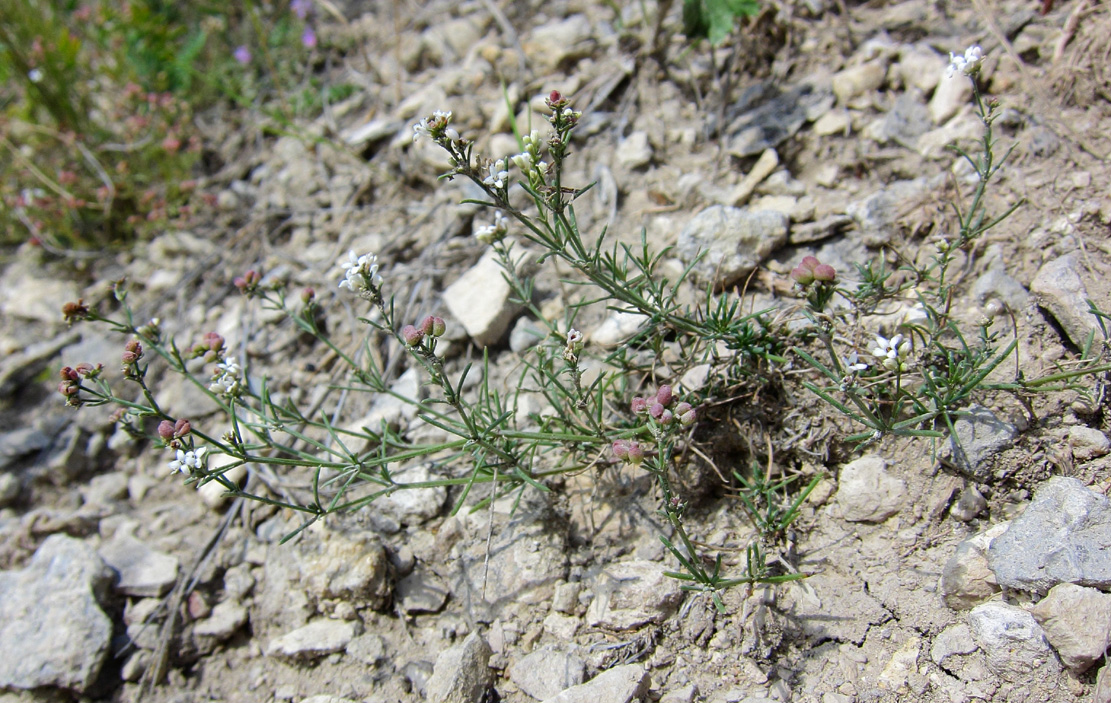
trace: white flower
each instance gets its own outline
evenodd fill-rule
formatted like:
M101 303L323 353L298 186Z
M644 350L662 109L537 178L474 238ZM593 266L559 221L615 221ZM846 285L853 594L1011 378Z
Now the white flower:
M474 231L474 235L477 240L484 244L491 244L504 238L508 230L508 223L507 219L501 211L495 212L494 223L481 226Z
M203 470L207 464L208 448L202 447L192 451L185 452L179 448L176 452L176 459L168 463L172 472L179 472L185 474L191 473L194 469L199 470Z
M40 68L35 68L30 70L28 74L28 78L31 83L37 83L41 82L44 76L43 72Z
M228 396L235 396L239 394L241 387L239 376L241 369L234 360L229 359L217 364L215 372L213 376L212 382L209 386L210 391Z
M872 355L878 359L884 367L889 370L902 372L908 370L905 361L911 350L910 340L904 340L903 335L898 334L890 339L880 336L876 337L876 348L872 350Z
M945 77L950 78L958 73L961 73L967 76L972 76L978 72L983 60L983 53L981 48L977 45L972 45L965 52L963 56L950 53L950 61L945 71Z
M377 299L383 280L378 273L379 268L377 256L373 252L357 257L354 251L349 251L347 260L339 260L338 265L344 269L344 277L338 284L340 288L345 288L369 300Z
M488 176L483 181L484 184L500 190L504 188L506 180L509 175L507 169L508 165L506 159L498 159L490 163Z
M563 355L566 360L573 363L577 361L578 355L583 349L585 344L583 333L571 327L568 332L566 338L566 343Z
M859 355L854 351L845 357L844 362L845 367L848 371L855 372L863 371L868 369L868 364L859 361Z
M413 125L414 134L413 139L414 142L422 136L429 137L435 141L444 136L446 136L451 139L458 139L458 133L448 127L452 117L452 111L443 111L437 110L431 116L421 119L420 122Z
M523 172L528 173L531 169L532 165L532 161L531 157L526 151L512 156L511 159L514 164Z

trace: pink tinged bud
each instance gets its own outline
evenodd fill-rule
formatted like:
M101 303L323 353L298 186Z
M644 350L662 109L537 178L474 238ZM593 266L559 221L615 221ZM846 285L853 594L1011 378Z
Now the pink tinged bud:
M95 368L90 363L84 362L79 364L75 367L75 371L81 376L87 376L95 371Z
M638 442L630 441L628 449L628 462L638 465L644 460L644 449Z
M424 333L412 325L406 325L401 331L401 337L408 346L416 346L420 344L424 337Z
M433 316L426 316L421 322L419 328L422 334L431 336L433 334L435 322Z
M68 382L75 382L79 380L79 375L77 371L71 367L67 366L61 369L60 374L63 381Z
M134 359L130 362L124 362L127 363L132 363L142 357L143 349L141 343L137 340L134 339L127 342L125 346L125 355L130 354L134 355Z
M633 398L630 404L631 410L635 413L640 414L646 412L648 409L648 403L645 398L638 396Z
M303 303L307 304L315 299L315 290L311 287L307 287L302 290L301 295L301 299Z
M174 424L168 420L164 420L159 423L157 430L159 436L164 440L168 442L174 438Z
M661 404L657 402L650 407L648 412L651 417L659 421L665 411L665 407Z
M134 364L140 358L139 355L131 351L125 351L122 355L122 362L126 365Z
M446 332L446 323L441 317L432 317L433 325L431 335L434 337L440 337Z
M670 404L673 398L673 392L670 385L663 385L659 387L656 396L657 402L666 407Z
M680 403L675 410L675 414L681 425L688 426L694 423L697 418L697 410L688 403Z
M62 395L67 397L67 398L75 396L79 393L80 387L73 382L67 381L63 381L59 383L58 390Z
M800 266L791 270L790 274L791 278L801 285L806 286L814 282L814 278L813 271L809 269L805 269Z
M191 431L191 423L186 419L178 419L174 425L173 430L173 436L176 438L180 438L188 435Z
M834 268L827 264L819 264L813 268L813 277L816 281L832 283L836 278L836 272Z
M615 440L612 445L612 451L615 457L622 460L628 460L630 444L628 440Z
M812 270L819 265L820 265L820 261L816 257L808 255L809 256L804 257L800 263L800 267L806 269Z
M666 425L670 424L674 418L673 413L669 410L664 410L661 414L659 421L661 424Z

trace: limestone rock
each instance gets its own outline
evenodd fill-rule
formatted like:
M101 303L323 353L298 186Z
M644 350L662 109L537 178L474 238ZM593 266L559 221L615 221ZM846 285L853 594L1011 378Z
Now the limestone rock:
M713 281L716 288L724 288L746 276L768 256L786 242L789 218L782 213L768 211L755 213L742 209L723 206L712 206L697 214L679 234L675 252L686 264L692 261L701 253L705 253L694 266L693 273L703 282Z
M336 533L327 533L327 538L321 553L307 558L301 565L302 580L310 593L321 599L340 599L359 605L366 605L378 609L384 607L389 601L391 590L389 575L389 560L382 545L375 538L355 539Z
M964 410L967 414L957 418L954 424L954 436L950 439L948 456L945 457L946 463L977 480L983 481L991 477L990 466L986 465L986 460L993 455L1011 446L1018 433L1014 426L1001 420L988 409L977 405L973 405Z
M640 664L630 664L610 669L600 674L589 682L569 688L550 698L546 699L544 703L598 703L602 701L609 703L632 703L632 701L641 700L647 694L650 683L648 672Z
M523 691L534 698L542 700L556 695L565 689L581 684L584 677L585 664L580 658L558 649L546 648L535 650L512 664L508 671L510 679Z
M460 644L444 651L437 657L432 675L427 684L427 699L432 703L473 703L479 700L492 679L492 672L487 666L492 653L488 644L477 632L473 632Z
M353 622L323 619L308 624L271 641L266 649L267 655L288 659L312 659L345 649L348 644L357 634L357 625Z
M838 489L835 499L841 509L844 519L851 522L881 522L900 511L906 490L904 481L886 472L886 460L874 454L857 459L842 467L838 480Z
M1083 672L1102 657L1111 643L1111 596L1098 590L1063 582L1052 588L1046 597L1035 605L1031 612L1038 624L1042 627L1049 642L1055 648L1065 665L1077 673Z
M490 248L476 264L445 289L443 299L451 315L461 324L478 346L492 346L497 344L506 333L510 324L522 307L518 304L510 302L512 294L509 284L503 279L503 271L494 252Z
M595 579L593 586L595 596L587 610L586 621L591 627L603 627L615 630L633 629L649 623L661 622L674 611L682 598L679 582L664 575L662 566L656 562L640 561L626 561L607 565Z
M0 573L0 687L22 689L57 687L85 691L93 684L108 656L113 629L112 622L99 605L111 580L111 572L94 550L82 541L64 535L55 535L48 538L38 549L25 569Z
M1053 477L1042 485L1021 516L1013 520L1007 532L993 541L988 551L990 564L1000 585L1021 590L1042 592L1057 584L1066 582L1103 589L1111 589L1111 552L1095 545L1111 545L1111 504L1106 497L1089 489L1075 478Z
M870 61L860 65L844 69L833 76L832 81L832 91L841 104L845 104L853 98L879 88L883 85L886 74L886 67L882 61Z
M1075 254L1069 254L1045 263L1039 270L1031 285L1031 291L1037 298L1038 304L1052 315L1062 327L1070 340L1075 346L1082 348L1086 345L1089 335L1095 332L1098 340L1099 334L1095 319L1088 311L1087 301L1090 296L1079 274L1080 262Z
M942 76L936 88L928 106L930 117L937 126L946 122L955 115L963 107L969 104L972 96L972 87L969 78L958 72L951 76Z
M990 568L987 554L992 542L1007 531L1011 523L1001 523L960 543L952 556L944 566L940 582L940 591L947 605L954 610L966 610L974 607L1000 591L994 572Z
M969 613L969 625L974 639L985 654L989 668L996 674L1007 681L1021 680L1043 666L1055 666L1055 659L1044 632L1029 612L1018 607L1000 602L991 602L976 607Z
M101 557L119 576L115 586L117 590L126 595L142 597L162 596L171 589L178 576L179 562L176 557L153 550L144 543L134 537L133 532L137 527L136 522L118 528L112 539L102 545L98 551Z

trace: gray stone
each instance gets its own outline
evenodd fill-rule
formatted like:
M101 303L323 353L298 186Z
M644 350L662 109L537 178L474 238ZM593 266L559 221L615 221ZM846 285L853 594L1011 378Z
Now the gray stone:
M991 602L976 607L969 614L969 624L973 637L986 656L988 667L999 677L1011 682L1021 680L1043 666L1055 667L1055 659L1044 632L1029 612L1018 607L999 602Z
M512 664L508 671L510 679L523 691L534 698L543 700L554 696L565 689L581 684L584 678L585 664L580 658L558 649L544 648L532 652Z
M698 687L694 684L688 684L688 685L669 691L662 696L659 703L693 703L698 693Z
M975 299L982 304L991 299L999 300L1012 312L1017 313L1025 309L1030 296L1028 292L1022 284L1008 274L1001 267L991 267L974 282L972 289L972 294Z
M427 699L432 703L474 703L479 700L492 680L493 675L488 665L492 652L486 641L476 632L472 632L461 644L444 651L437 657L432 674L427 683Z
M926 107L911 94L905 93L899 96L890 110L881 118L868 125L863 134L868 138L880 144L893 143L911 148L916 144L918 138L932 127Z
M111 472L93 477L89 484L81 490L85 503L97 506L111 507L116 502L128 498L128 475L124 472Z
M223 642L230 638L248 622L248 611L244 606L232 601L223 601L215 606L208 617L198 621L194 627L193 633L195 638L207 639L213 642Z
M7 320L20 319L38 321L52 326L62 321L61 309L66 302L75 301L80 297L76 280L70 276L44 275L48 271L43 267L25 260L21 266L18 259L5 268L5 274L0 280L0 311Z
M522 45L534 69L543 73L553 70L566 61L588 55L593 50L592 31L592 24L584 14L574 14L566 18L554 20L533 29Z
M987 501L975 486L969 485L962 490L959 498L950 510L950 515L955 519L962 522L968 522L980 515L987 507Z
M234 601L241 601L255 588L256 580L251 571L250 565L246 563L241 563L226 570L223 577L224 591L226 599Z
M929 103L928 108L930 117L937 126L946 122L955 115L964 107L969 105L972 97L972 86L970 80L959 71L948 77L942 76Z
M906 181L897 181L878 191L862 199L848 204L845 211L858 225L862 242L869 247L878 247L889 243L897 233L902 210L906 202L917 197L928 187L928 182L923 178Z
M84 692L94 683L109 654L113 625L99 605L111 580L111 572L92 548L80 540L61 535L52 535L40 546L24 570L0 572L0 687L23 689L58 687Z
M549 529L551 523L542 515L521 514L504 527L495 530L489 553L488 570L486 561L487 552L485 539L474 541L458 559L458 570L453 574L451 586L452 595L463 602L472 612L473 617L484 619L496 613L500 608L513 604L519 607L550 602L556 584L567 577L567 552L563 535Z
M1047 262L1041 267L1031 285L1031 290L1037 298L1039 306L1047 310L1060 325L1074 346L1084 348L1091 334L1099 335L1098 328L1094 317L1089 312L1087 301L1090 296L1079 274L1080 265L1076 254L1069 254Z
M660 563L645 561L626 561L608 564L595 578L592 585L594 597L587 610L586 621L589 626L618 630L634 629L649 623L660 623L673 612L682 599L682 592L678 581L664 575L664 569Z
M509 334L509 348L516 353L521 353L537 345L548 336L548 331L545 326L528 317L520 317Z
M813 81L796 84L786 89L781 89L781 82L767 81L755 85L745 91L735 105L734 114L740 114L728 124L724 133L732 135L728 149L731 154L743 158L756 155L780 145L799 131L804 124L818 119L833 107L834 97L829 89Z
M177 580L180 563L176 557L156 551L134 537L133 532L138 527L137 523L130 523L119 526L111 540L101 545L98 551L105 563L119 575L115 586L116 590L126 595L141 597L161 596L168 592Z
M625 342L648 324L648 318L642 314L629 312L613 311L605 320L589 333L588 338L590 342L604 348L613 348Z
M769 211L754 213L742 209L722 206L712 206L697 214L679 234L675 252L686 263L690 263L700 254L705 253L694 266L693 272L701 281L714 283L716 289L727 287L747 275L767 257L786 242L789 222L787 215Z
M876 60L844 69L833 76L832 81L832 90L839 103L845 104L854 98L879 88L883 85L886 75L886 67L883 61Z
M1007 531L1011 523L1002 523L961 542L943 568L940 584L940 591L947 605L954 610L968 610L998 593L1000 589L994 573L991 569L987 554L992 542Z
M973 653L979 648L968 625L963 623L957 623L946 628L935 637L930 650L930 656L933 662L946 671L953 672L959 667L965 656Z
M464 328L477 345L481 347L496 345L505 334L510 324L522 307L510 301L513 296L510 286L503 278L503 271L491 247L478 262L444 290L443 299L450 313Z
M1111 443L1106 434L1097 429L1083 426L1071 426L1068 437L1074 458L1080 461L1087 461L1094 458L1106 455L1111 449Z
M357 422L351 424L348 429L361 432L363 427L377 433L382 431L383 424L394 430L401 428L402 422L411 420L417 416L417 407L398 398L393 393L418 401L423 397L421 377L416 368L410 368L403 373L390 386L391 394L378 394L366 416ZM344 437L345 442L358 441Z
M1050 589L1048 595L1031 609L1031 613L1044 631L1049 642L1057 652L1065 666L1077 673L1085 671L1103 656L1111 642L1111 596L1096 589L1079 586L1069 583L1061 583Z
M52 441L50 434L36 427L27 427L0 433L0 469L4 469L22 457L38 452L50 446Z
M653 151L646 132L642 131L635 131L619 142L615 151L615 157L618 163L628 169L636 169L646 166L651 162Z
M436 613L445 605L448 595L448 586L433 573L423 568L418 568L397 583L397 598L403 611L410 614L419 613Z
M447 499L447 489L441 486L400 490L378 499L372 506L375 510L389 517L403 525L419 525L439 515L443 509ZM434 475L429 463L418 463L395 468L391 476L399 483L417 483L429 481L439 477Z
M1001 420L988 409L974 404L962 412L968 413L959 417L954 424L954 436L950 438L949 454L946 458L947 463L976 480L983 481L991 478L990 466L985 462L989 457L1011 446L1018 433L1014 426Z
M300 565L301 579L308 591L318 599L337 599L378 609L385 607L389 602L391 591L389 560L381 543L375 537L350 537L333 532L326 532L322 553L309 556Z
M384 638L380 635L372 633L367 633L352 640L346 647L346 653L368 665L373 666L387 657L387 644Z
M778 153L773 149L768 148L764 151L748 173L744 177L731 193L730 204L739 207L747 201L760 183L771 174L779 164Z
M893 71L901 80L904 86L916 88L924 94L928 94L935 90L943 74L947 62L945 57L934 51L926 42L908 46L902 49L898 63L893 67Z
M650 683L649 673L640 664L630 664L612 668L600 674L587 683L569 688L550 698L546 699L544 703L599 703L603 701L607 703L631 703L636 700L641 700L647 694Z
M1015 519L1006 533L993 541L988 551L988 557L999 584L1005 587L1028 591L1042 592L1059 583L1069 582L1101 589L1111 589L1111 505L1106 497L1087 488L1075 478L1053 477L1040 487L1022 515Z
M343 650L356 635L357 625L353 622L326 619L315 621L271 641L266 650L267 655L293 660L300 659L312 659Z
M905 498L906 489L903 480L886 472L886 460L874 454L857 459L842 467L838 479L838 489L835 499L840 508L844 519L851 522L881 522L899 511Z
M18 477L11 473L0 473L0 508L5 508L15 503L19 496L21 491L21 483Z

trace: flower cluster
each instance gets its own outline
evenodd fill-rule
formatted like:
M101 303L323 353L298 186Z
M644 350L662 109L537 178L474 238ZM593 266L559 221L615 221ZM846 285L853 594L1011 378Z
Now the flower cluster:
M482 182L489 187L499 191L503 191L507 188L508 180L508 160L504 158L491 161L488 166L488 175L484 178Z
M125 349L121 357L124 375L128 378L137 378L142 375L137 365L143 354L143 349L141 344L138 340L132 339L127 342Z
M681 402L670 408L675 399L672 387L668 385L661 385L654 396L646 397L636 396L631 402L631 409L638 414L647 414L661 425L668 425L677 419L681 425L686 426L693 424L697 418L697 411L689 402Z
M257 289L261 281L261 276L256 270L248 270L242 276L236 277L233 281L234 286L243 294L252 295Z
M566 341L563 353L563 358L569 363L577 363L579 355L582 351L585 345L585 341L583 333L578 330L572 328L567 332Z
M945 77L950 78L959 73L971 77L977 74L981 67L983 59L983 53L981 48L977 45L971 45L965 52L963 56L950 53L950 61L945 71Z
M474 236L479 242L489 245L500 241L504 238L508 231L508 220L501 211L496 211L494 218L494 223L483 225L474 230Z
M836 271L831 265L821 263L815 256L805 256L799 265L790 272L791 277L802 286L808 286L815 282L824 283L832 283L836 281Z
M872 355L877 358L884 367L890 371L905 372L908 368L906 360L911 350L911 344L909 340L904 340L903 335L897 334L889 339L880 336L876 337L876 347L872 351Z
M171 472L179 472L185 474L191 474L194 470L203 471L206 467L208 455L208 450L204 446L195 450L185 451L180 448L176 450L176 458L168 463Z
M241 369L237 363L230 358L217 364L208 390L230 398L238 396L242 389L240 378Z
M553 90L546 99L545 103L552 112L549 120L558 133L568 131L576 126L582 115L580 111L571 110L570 99L563 95L557 90Z
M452 111L436 111L430 116L421 119L419 123L413 125L413 142L423 136L429 138L434 142L442 145L450 141L457 141L460 137L457 131L449 126L452 118Z
M525 151L511 157L511 161L528 177L530 185L535 188L542 183L549 170L549 164L541 159L541 148L543 143L537 130L533 130L522 138Z
M190 354L191 358L203 357L205 363L210 363L222 360L226 352L225 341L223 337L217 333L213 332L208 332L203 336L201 341L193 345L190 349Z
M354 251L349 251L347 260L340 260L337 264L344 269L344 277L339 283L339 288L345 288L375 304L381 300L381 288L383 281L382 277L378 274L378 259L376 254L370 253L357 257Z
M62 311L64 319L68 324L72 324L73 322L87 319L89 315L89 307L84 302L82 298L75 302L68 302L63 305Z
M615 457L627 463L638 465L643 461L645 455L643 446L638 442L634 440L622 440L613 441L611 449Z
M446 330L446 323L442 318L433 316L426 316L421 322L419 326L407 325L400 330L400 334L407 346L414 347L419 346L424 341L425 337L438 338L443 335Z
M179 440L191 432L191 423L186 419L182 418L174 422L168 420L164 420L158 425L157 432L160 438L169 446L173 448L178 448L180 444Z

